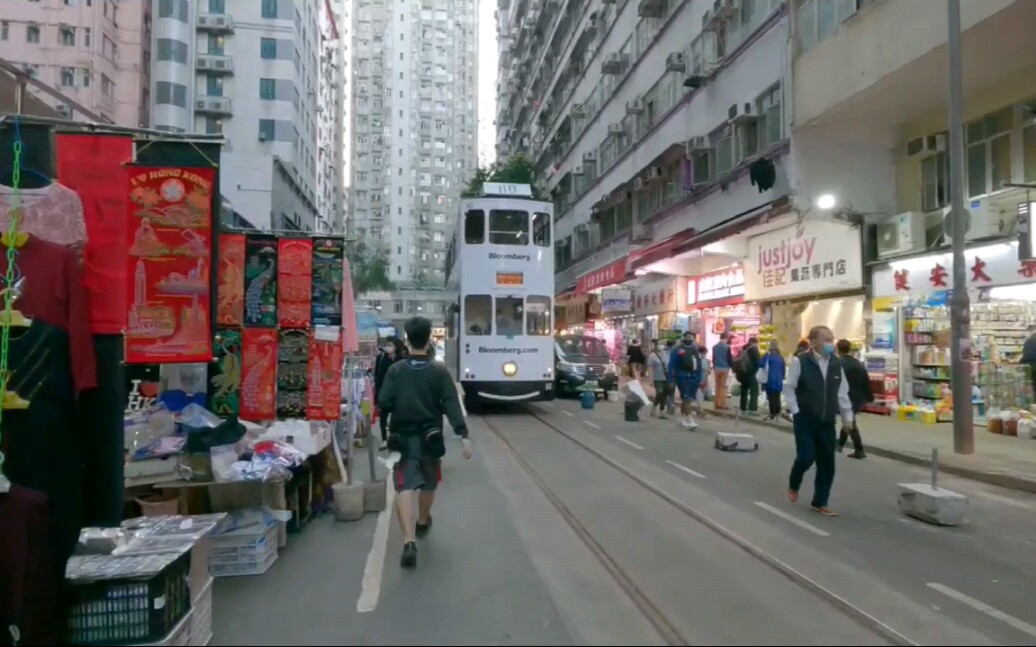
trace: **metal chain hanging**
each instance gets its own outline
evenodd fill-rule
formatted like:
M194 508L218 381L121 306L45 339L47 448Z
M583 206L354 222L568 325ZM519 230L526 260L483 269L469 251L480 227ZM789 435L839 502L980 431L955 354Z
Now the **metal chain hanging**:
M15 295L16 260L18 252L16 246L19 223L21 216L21 203L20 186L22 143L19 128L15 122L15 140L13 146L12 176L9 221L6 250L7 267L4 275L3 308L0 318L0 358L0 398L5 398L9 379L9 357L10 325ZM2 435L3 407L0 405L0 481L4 481L3 468L5 458L2 448Z

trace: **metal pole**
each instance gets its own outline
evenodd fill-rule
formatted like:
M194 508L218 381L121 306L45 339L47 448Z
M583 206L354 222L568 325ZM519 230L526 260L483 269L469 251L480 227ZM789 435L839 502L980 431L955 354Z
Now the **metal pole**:
M938 489L938 448L932 448L931 469L931 489L934 491Z
M960 0L948 0L949 100L949 152L953 265L953 286L950 304L951 336L951 363L954 451L959 454L974 454L974 432L971 396L970 361L970 308L964 252L966 229L968 219L964 204L964 156Z

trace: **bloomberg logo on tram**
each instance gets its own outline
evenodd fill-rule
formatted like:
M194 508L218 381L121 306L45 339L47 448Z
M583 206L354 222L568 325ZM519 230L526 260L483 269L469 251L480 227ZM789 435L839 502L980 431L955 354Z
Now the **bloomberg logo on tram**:
M506 253L490 252L488 256L489 260L504 260L527 261L532 261L532 256L528 254L512 253Z
M540 348L514 348L498 347L478 346L479 353L489 353L493 354L502 353L527 354L540 352Z

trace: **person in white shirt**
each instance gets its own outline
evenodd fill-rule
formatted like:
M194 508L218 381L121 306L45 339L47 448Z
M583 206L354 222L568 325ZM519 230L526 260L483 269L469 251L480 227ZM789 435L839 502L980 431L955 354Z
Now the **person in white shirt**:
M824 516L837 516L828 506L835 473L835 459L837 444L835 418L841 415L843 425L852 425L854 415L849 393L849 387L840 359L836 356L833 332L827 326L816 326L809 331L810 350L790 359L784 390L788 410L792 417L796 447L796 457L790 473L787 497L792 503L796 502L805 473L816 463L817 468L811 508Z

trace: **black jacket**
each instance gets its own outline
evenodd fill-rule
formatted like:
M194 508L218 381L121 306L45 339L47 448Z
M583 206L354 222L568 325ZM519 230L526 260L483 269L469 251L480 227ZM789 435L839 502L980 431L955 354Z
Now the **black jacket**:
M855 357L846 355L840 358L848 383L850 400L851 400L854 412L859 412L865 404L873 401L873 396L871 392L869 375L863 363Z
M390 356L382 350L377 356L374 369L374 389L375 393L380 392L383 383L388 370L398 359Z

